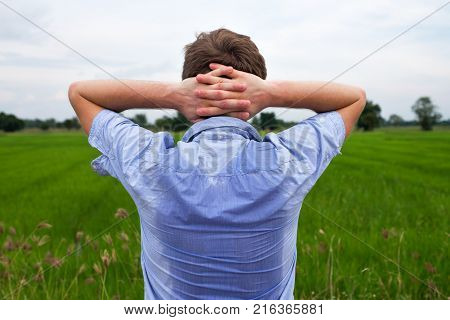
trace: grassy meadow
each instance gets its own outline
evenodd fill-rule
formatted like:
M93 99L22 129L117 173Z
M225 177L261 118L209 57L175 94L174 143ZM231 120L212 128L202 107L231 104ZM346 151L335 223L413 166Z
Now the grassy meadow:
M340 156L336 157L304 202L299 221L298 242L298 256L295 297L302 299L446 299L450 296L448 254L450 193L450 130L440 129L429 132L409 129L384 129L369 133L355 132L346 143ZM140 264L140 234L139 219L132 200L121 185L111 177L99 177L90 169L89 162L99 153L88 145L86 137L81 132L54 132L0 134L0 299L143 299L143 285Z

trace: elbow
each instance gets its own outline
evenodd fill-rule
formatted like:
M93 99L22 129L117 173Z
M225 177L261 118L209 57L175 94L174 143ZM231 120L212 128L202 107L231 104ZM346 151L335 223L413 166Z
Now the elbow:
M363 110L366 104L366 93L364 89L359 88L359 96L358 100L360 107L361 105L361 110Z
M361 100L365 102L366 100L366 94L365 90L360 88L359 90L360 98Z
M78 82L75 82L71 83L68 89L68 94L69 100L73 101L72 100L73 97L78 94L78 86L79 86Z
M74 81L76 82L72 82L69 86L68 91L69 96L75 94L77 94L79 90L79 87L81 82L79 81Z
M72 105L74 105L80 96L80 91L79 89L80 85L80 81L71 83L68 89L68 98Z

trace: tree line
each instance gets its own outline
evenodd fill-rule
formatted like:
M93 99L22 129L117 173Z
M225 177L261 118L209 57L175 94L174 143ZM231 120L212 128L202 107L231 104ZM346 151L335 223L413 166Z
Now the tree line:
M427 97L421 97L412 105L411 109L417 119L410 121L406 121L400 116L396 114L392 114L387 120L381 117L381 107L377 104L369 100L368 100L364 109L357 123L357 127L362 129L365 131L370 131L381 126L403 126L420 125L423 130L432 130L432 127L440 121L443 116L437 111L438 107L432 103L431 98ZM450 124L449 120L441 122L443 124Z
M423 130L431 130L433 126L441 120L442 115L437 111L438 107L434 105L429 97L420 97L411 108L416 117L416 120L407 121L397 114L393 114L386 120L381 115L381 107L372 101L368 100L364 109L357 123L357 127L365 131L370 131L378 127L385 126L413 126L420 125ZM80 129L80 125L76 117L64 120L59 122L52 118L44 120L36 119L20 119L13 115L0 112L0 130L11 132L21 130L25 128L38 128L45 131L54 128L62 128L70 130L75 129ZM145 114L137 114L130 119L141 126L154 131L183 131L187 130L189 126L189 121L179 112L173 117L164 116L155 120L153 124L148 123ZM281 130L296 124L298 122L290 122L277 118L275 113L271 112L261 112L260 114L252 118L251 123L254 127L260 130L270 131ZM442 124L450 125L450 120L440 122Z
M44 120L38 119L21 119L12 114L7 114L0 111L0 130L7 132L12 132L21 130L27 128L36 128L40 129L44 131L48 130L52 128L61 128L70 130L73 129L80 129L80 125L78 119L75 117L61 121L57 121L52 118Z
M131 119L136 123L141 126L149 129L153 131L186 131L189 127L189 122L181 113L177 112L177 115L173 117L164 116L155 120L154 124L148 123L145 114L137 114ZM251 123L253 126L260 130L267 130L271 131L286 128L296 124L298 122L288 122L283 120L276 117L275 113L271 112L261 112L260 114L252 118Z

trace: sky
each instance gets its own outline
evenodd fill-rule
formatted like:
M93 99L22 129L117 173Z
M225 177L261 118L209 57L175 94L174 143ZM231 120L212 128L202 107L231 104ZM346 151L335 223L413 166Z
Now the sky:
M406 119L414 119L411 106L420 96L430 96L445 120L450 117L450 4L376 52L376 50L444 4L446 0L350 1L205 1L42 1L0 0L0 111L14 114L22 118L53 118L61 120L75 115L67 98L67 87L74 81L89 79L109 79L111 74L116 78L164 81L180 81L183 61L183 46L195 40L196 33L224 27L239 33L249 35L265 58L268 71L268 80L313 80L328 81L343 73L334 81L358 86L364 89L368 98L381 106L382 116L386 118L395 113ZM310 116L310 111L277 108L272 110L285 120L294 121ZM165 110L144 111L150 121L172 112ZM62 42L89 59L90 63L60 43ZM372 52L372 55L353 68L349 68ZM7 8L4 3L21 13L24 18ZM143 110L125 112L129 117ZM39 29L29 21L43 28L48 34Z

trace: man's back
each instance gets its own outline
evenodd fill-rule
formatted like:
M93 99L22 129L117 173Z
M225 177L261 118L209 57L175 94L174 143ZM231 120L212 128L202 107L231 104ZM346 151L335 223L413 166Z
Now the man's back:
M266 80L267 72L264 58L250 37L221 28L213 31L199 33L195 41L186 45L181 82L170 82L135 80L96 80L76 82L69 87L69 99L91 144L104 154L92 163L98 173L117 177L133 198L138 208L141 220L142 256L146 298L151 299L286 299L293 298L296 258L297 221L302 201L332 159L339 151L345 139L350 133L365 105L365 92L360 88L331 82ZM115 112L142 108L175 109L194 124L176 146L170 133L156 133L143 129ZM256 130L245 122L268 107L307 108L319 114L278 134L270 133L262 140Z
M255 129L246 122L231 117L214 117L195 124L186 133L181 141L176 145L168 132L156 133L143 129L116 113L106 110L99 113L94 120L89 138L90 143L104 154L93 162L94 169L101 174L111 174L120 180L136 202L141 220L142 254L141 259L145 283L145 298L150 299L292 299L295 279L297 227L299 212L304 198L331 160L339 151L345 137L345 128L339 113L333 112L320 114L278 134L270 133L263 140Z

